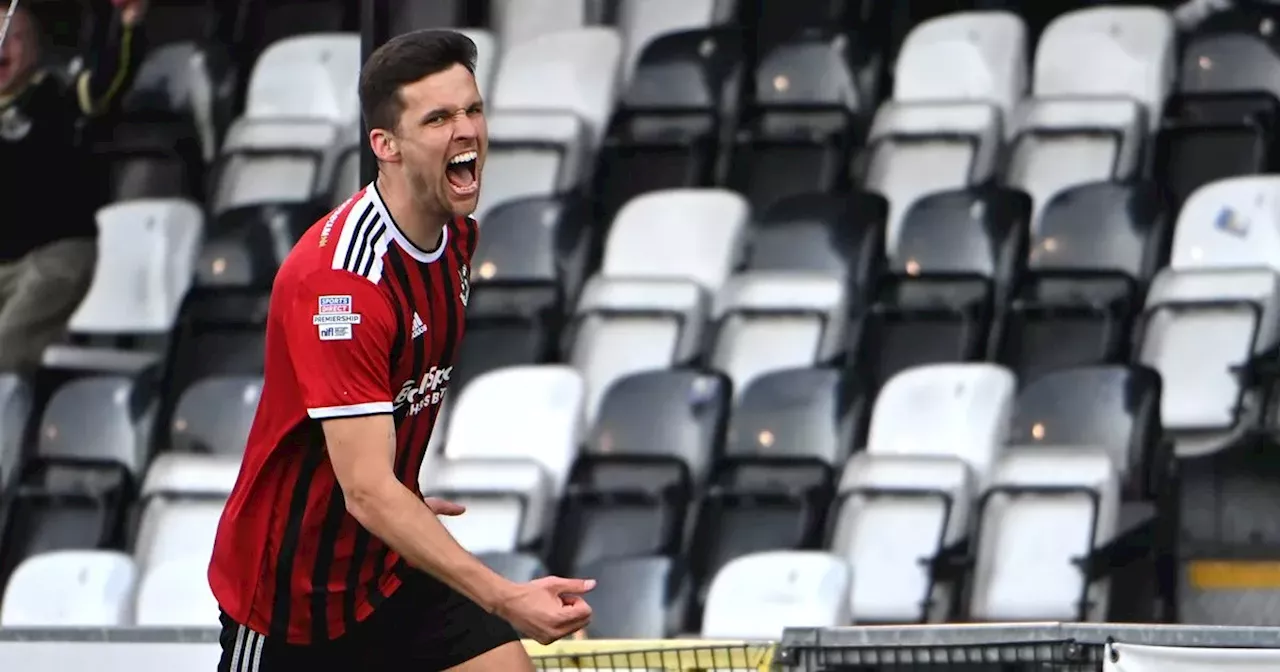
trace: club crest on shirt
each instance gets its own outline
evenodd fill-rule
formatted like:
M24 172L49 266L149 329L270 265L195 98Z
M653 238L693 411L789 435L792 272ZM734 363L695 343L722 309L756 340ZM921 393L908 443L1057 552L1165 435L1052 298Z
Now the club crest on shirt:
M0 113L0 138L9 141L18 141L23 139L30 133L32 126L32 121L20 112L16 106L11 106Z
M469 284L469 265L463 264L459 270L460 288L460 292L459 297L465 308L468 305L470 285Z

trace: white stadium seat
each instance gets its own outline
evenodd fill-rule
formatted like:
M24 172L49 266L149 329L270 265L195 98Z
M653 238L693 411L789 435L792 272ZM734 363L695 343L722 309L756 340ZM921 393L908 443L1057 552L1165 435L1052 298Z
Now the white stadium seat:
M601 269L603 276L619 278L663 278L695 281L709 292L717 292L741 260L750 216L750 206L741 195L722 189L673 189L652 192L632 199L616 215L610 228Z
M1104 449L1034 447L1007 452L996 470L980 516L976 560L969 614L979 621L1105 621L1108 611L1109 581L1104 579L1089 583L1077 562L1110 541L1116 532L1120 500L1119 478L1110 454Z
M588 281L581 294L575 314L572 345L568 359L585 377L587 388L585 419L589 424L594 422L599 405L612 384L625 376L645 371L666 368L690 361L699 353L709 308L706 292L692 281L655 279L644 280L595 276Z
M1260 391L1244 385L1234 369L1275 348L1280 341L1277 325L1280 315L1280 255L1277 214L1280 210L1280 178L1260 176L1229 179L1203 186L1189 198L1180 215L1175 230L1171 265L1157 275L1146 300L1146 319L1138 359L1158 371L1164 380L1160 412L1165 429L1172 435L1179 455L1190 456L1211 452L1231 444L1257 421L1260 413Z
M1026 26L1016 14L998 11L950 13L928 20L913 29L905 39L895 66L893 101L899 103L975 102L995 105L1005 120L1009 119L1028 89L1028 38Z
M987 480L1003 449L1013 411L1016 382L1010 371L993 364L938 364L917 367L898 374L887 382L874 403L866 450L850 460L841 478L832 549L852 565L854 572L849 599L854 620L909 622L944 618L954 598L952 586L934 585L929 567L922 563L936 556L944 547L966 537L970 523L970 499Z
M212 556L212 548L225 502L222 498L170 497L156 496L146 500L133 553L135 561L144 572L169 561L188 559L207 563Z
M490 538L491 530L474 530L493 525L495 508L504 517L511 509L493 499L524 502L520 539L529 540L541 538L550 522L550 510L564 489L583 434L583 407L587 389L580 373L568 366L548 365L511 367L490 372L475 378L457 398L450 419L443 460L435 462L432 470L423 474L427 482L426 492L449 496L486 514L468 520L468 515L441 519L451 531L463 538ZM509 550L501 547L472 550Z
M479 91L484 99L488 100L491 93L500 57L499 45L495 36L491 31L475 28L458 30L473 41L476 46L477 54L474 75Z
M0 374L0 494L18 477L18 466L22 457L23 445L32 407L32 391L30 385L18 374Z
M353 33L320 33L289 37L272 43L258 58L251 72L245 106L245 117L255 119L322 119L338 124L355 124L359 122L359 101L356 93L361 61L360 35Z
M183 391L175 407L170 430L171 448L178 451L220 453L238 455L242 454L254 419L262 387L262 378L255 376L214 376L199 380Z
M491 4L491 25L495 26L501 43L505 45L518 45L550 34L582 27L588 24L587 2L572 2L566 3L561 0L498 0Z
M37 451L42 457L118 464L135 477L140 475L149 451L148 429L154 414L154 407L137 412L135 382L130 378L118 376L93 376L75 379L59 387L50 399L44 410L40 427Z
M888 199L890 208L885 238L886 254L896 256L903 216L917 200L932 193L946 191L984 182L993 175L1002 144L1001 117L998 108L989 103L925 103L903 104L887 102L876 113L866 145L871 149L864 182L867 189L882 194Z
M459 543L472 553L514 552L523 545L537 540L547 522L553 504L546 495L554 489L547 473L536 465L523 461L479 458L475 459L442 459L434 461L431 470L424 472L425 485L424 492L433 493L466 506L468 510L461 516L439 518Z
M89 334L161 334L173 329L179 308L191 284L204 227L204 215L196 204L180 199L142 199L112 204L99 210L97 217L99 230L98 247L99 254L91 286L87 295L71 318L69 328L74 332Z
M590 27L547 34L516 44L505 42L490 100L488 118L490 148L485 167L485 191L475 215L482 223L485 211L518 197L554 193L577 186L590 169L593 155L605 133L617 93L622 45L619 36L612 28Z
M745 555L731 561L718 571L711 584L704 613L701 634L706 638L761 640L778 640L787 627L828 627L848 624L849 619L847 595L851 576L850 567L841 559L827 553L812 551L771 551Z
M1012 416L1016 385L1015 376L1002 366L982 363L938 364L915 367L897 374L884 385L876 400L869 429L866 450L873 455L947 457L961 459L972 470L978 483L982 485L1002 451Z
M135 625L153 627L186 627L219 628L219 607L208 581L208 558L183 558L165 562L147 569L141 578L134 605Z
M941 549L965 538L970 520L970 503L976 493L973 472L963 460L952 457L876 455L865 452L855 454L847 464L838 489L838 501L831 550L847 560L855 570L849 596L853 620L890 623L935 622L946 619L954 598L951 585L934 584L927 561L937 556Z
M844 278L824 275L776 272L755 272L735 276L729 280L717 295L714 316L717 322L717 332L711 356L712 367L728 375L737 393L741 393L759 376L778 370L815 365L829 360L843 348L846 307Z
M1094 7L1077 10L1060 16L1047 26L1037 45L1032 88L1037 98L1071 98L1128 99L1143 107L1148 127L1153 131L1160 126L1165 102L1172 90L1177 67L1176 27L1170 14L1158 7Z
M221 160L210 208L215 215L235 207L281 202L288 203L306 202L327 191L339 156L338 148L352 144L357 126L339 126L322 119L258 119L243 117L230 126L221 150Z
M175 452L165 452L153 460L142 483L139 495L144 499L155 496L179 497L183 496L196 497L224 498L229 495L238 477L241 461L239 454L186 454Z
M132 598L137 579L137 568L128 556L116 551L58 551L35 555L23 561L9 578L0 607L0 627L116 627L129 625L132 620Z

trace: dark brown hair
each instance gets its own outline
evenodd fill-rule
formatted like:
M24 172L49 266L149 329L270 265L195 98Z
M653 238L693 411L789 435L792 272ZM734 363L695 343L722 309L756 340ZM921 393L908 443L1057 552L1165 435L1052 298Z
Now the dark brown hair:
M460 64L474 74L477 52L474 42L463 34L454 31L433 29L415 31L394 37L376 49L363 66L359 82L359 95L363 117L368 128L394 129L405 106L400 94L401 87Z

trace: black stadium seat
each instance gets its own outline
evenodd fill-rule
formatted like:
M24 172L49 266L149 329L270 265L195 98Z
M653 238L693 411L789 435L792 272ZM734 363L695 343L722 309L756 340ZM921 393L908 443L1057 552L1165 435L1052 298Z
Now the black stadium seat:
M671 634L668 622L668 613L678 585L678 570L674 559L664 556L645 556L606 560L583 567L582 574L598 581L597 588L591 592L592 619L587 628L587 636L599 639L664 639Z
M502 203L487 214L471 265L472 288L468 308L467 334L460 349L452 384L456 394L473 378L503 366L539 363L546 360L557 347L567 297L576 294L589 254L591 231L583 212L560 197L530 197Z
M992 186L931 194L915 202L904 217L895 258L887 259L887 268L867 315L855 316L850 331L849 351L854 354L851 363L869 384L879 387L895 374L912 366L931 363L981 360L985 358L990 324L996 310L1021 271L1025 254L1031 200L1023 193Z
M1277 51L1277 41L1268 34L1260 34L1256 24L1247 32L1208 33L1193 37L1185 49L1182 61L1178 94L1172 97L1166 108L1164 123L1157 137L1154 166L1157 180L1165 187L1176 205L1181 203L1198 187L1215 180L1240 175L1268 172L1277 168L1277 126L1280 122L1280 55Z
M1145 499L1155 493L1172 463L1172 454L1164 449L1160 420L1161 379L1155 371L1141 367L1122 365L1097 365L1061 369L1034 379L1025 385L1017 398L1009 439L1013 446L1035 446L1104 448L1113 455L1126 483L1126 494L1135 499Z
M1039 232L1031 244L1027 273L1009 306L993 348L997 360L1019 373L1023 381L1034 378L1038 373L1066 366L1123 361L1128 355L1133 318L1141 309L1145 288L1155 271L1166 263L1173 226L1156 189L1150 184L1093 183L1075 187L1058 194L1043 210Z
M626 201L641 194L660 189L706 185L712 177L721 133L721 113L737 93L730 90L731 74L741 66L742 42L740 32L730 29L673 32L657 38L645 47L611 124L598 159L594 195L598 205L596 220L607 224Z
M723 183L745 195L757 209L765 207L785 196L814 191L838 191L848 180L850 150L862 138L869 115L876 105L874 86L862 84L875 81L872 56L859 48L859 41L825 29L814 28L776 45L760 57L755 74L754 95L745 104Z
M856 192L848 195L802 194L785 198L775 203L758 216L753 225L745 266L750 271L799 271L827 273L849 278L851 287L863 289L878 272L884 247L883 236L888 204L882 196L865 192Z
M583 565L606 558L661 554L674 555L679 552L691 503L724 434L729 402L729 382L721 376L690 371L658 371L631 375L616 382L606 394L586 449L575 465L559 515L549 556L551 570L574 575Z

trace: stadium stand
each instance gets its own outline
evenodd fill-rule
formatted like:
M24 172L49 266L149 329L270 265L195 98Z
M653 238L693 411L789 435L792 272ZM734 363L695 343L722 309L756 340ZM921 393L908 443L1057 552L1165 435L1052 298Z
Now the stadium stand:
M444 521L463 545L513 580L555 573L598 578L588 638L780 640L784 629L862 625L936 624L937 647L975 645L974 634L947 641L945 623L978 622L991 634L1008 622L1146 622L1280 626L1276 389L1280 334L1280 197L1276 137L1280 113L1280 9L1250 2L1182 27L1162 4L949 1L929 10L880 2L681 0L506 0L460 3L379 0L371 9L328 0L217 2L153 0L153 49L124 103L116 132L96 149L112 162L116 202L99 213L101 259L89 295L34 379L0 375L0 634L12 627L217 627L203 569L260 392L266 300L277 266L303 229L362 185L361 128L355 86L362 50L359 23L380 12L391 33L446 24L464 29L478 45L490 136L465 345L427 397L443 404L419 488L469 507ZM1081 644L1080 665L1136 654L1097 635L1043 630L1026 637ZM865 648L898 631L892 647L922 642L910 629L855 630ZM691 669L683 657L638 657L634 669ZM793 670L885 664L853 653L827 662ZM1153 645L1178 641L1121 627L1115 639ZM550 654L543 669L584 669L587 659Z

